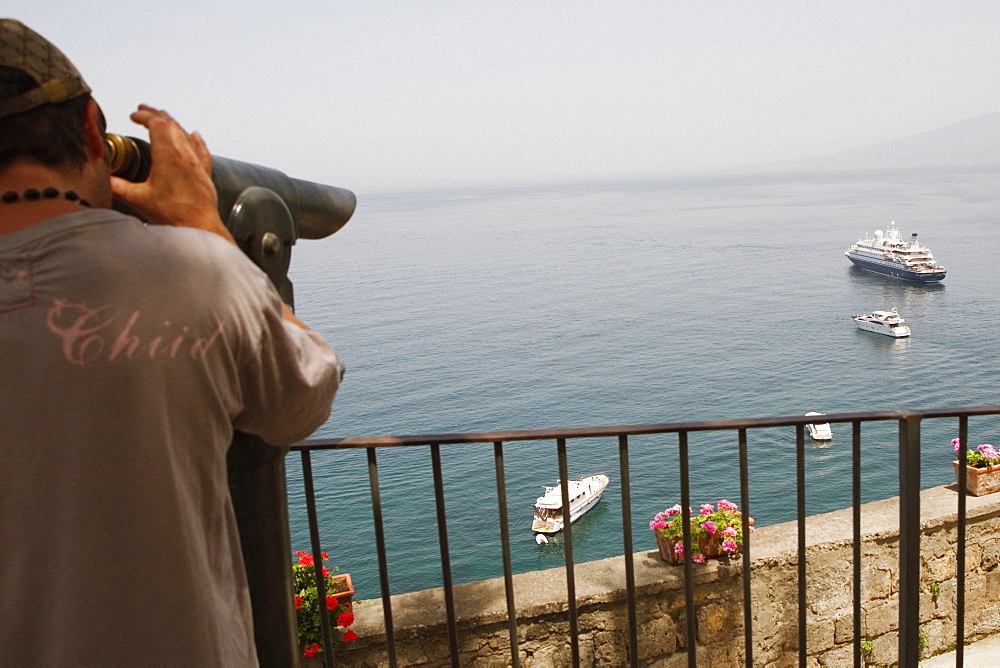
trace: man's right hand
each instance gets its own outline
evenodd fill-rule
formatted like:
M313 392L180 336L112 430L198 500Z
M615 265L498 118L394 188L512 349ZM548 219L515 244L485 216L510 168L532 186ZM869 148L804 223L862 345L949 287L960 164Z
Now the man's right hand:
M211 178L212 157L199 133L187 133L167 112L143 105L131 114L131 120L149 129L152 163L148 180L141 183L132 183L117 177L111 179L112 191L114 195L153 224L198 228L213 232L234 243L233 238L221 220L217 210L217 192Z

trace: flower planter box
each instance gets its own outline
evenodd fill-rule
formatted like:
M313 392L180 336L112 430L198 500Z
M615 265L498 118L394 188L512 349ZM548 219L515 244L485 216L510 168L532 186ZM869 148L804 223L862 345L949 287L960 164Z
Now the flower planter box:
M698 547L700 553L705 559L716 558L722 555L739 555L742 547L737 547L736 551L724 552L721 546L721 542L718 536L713 536L708 538L694 538L692 543ZM683 563L683 558L677 555L676 545L684 543L681 539L673 540L662 537L659 532L654 531L660 556L664 561L674 565Z
M695 515L693 509L687 509L690 514L692 546L691 552L692 559L697 563L703 563L706 559L740 553L742 541L742 514L736 504L722 498L717 505L706 503L701 505L699 514ZM683 563L684 559L678 552L683 544L681 506L678 504L656 514L650 524L656 538L660 557L671 564ZM748 517L747 522L752 532L753 519Z
M355 591L351 577L349 573L332 575L335 587L332 591L327 592L327 594L336 596L340 605L343 605L346 611L353 613L353 603L352 599Z
M1000 465L981 468L970 466L966 466L967 473L966 488L967 493L973 496L982 496L1000 491ZM956 483L958 480L959 468L960 462L954 459L953 462L956 474Z

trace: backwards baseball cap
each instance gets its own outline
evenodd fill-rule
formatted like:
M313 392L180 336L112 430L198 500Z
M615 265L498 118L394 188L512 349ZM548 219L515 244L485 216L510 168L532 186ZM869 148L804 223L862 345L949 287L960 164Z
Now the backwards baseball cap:
M30 110L46 104L63 102L92 92L78 71L64 54L49 41L15 19L3 18L0 22L0 66L18 69L35 82L35 86L15 96L0 100L0 119Z

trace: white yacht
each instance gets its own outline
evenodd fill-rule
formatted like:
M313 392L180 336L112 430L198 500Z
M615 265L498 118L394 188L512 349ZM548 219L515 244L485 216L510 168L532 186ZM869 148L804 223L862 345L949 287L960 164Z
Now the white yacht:
M911 333L910 329L894 307L888 311L874 311L870 314L866 314L851 316L858 328L865 330L882 334L897 338L908 337Z
M832 440L832 430L829 423L810 423L806 425L812 439L822 441ZM812 411L805 414L807 416L822 416L825 414L818 412Z
M597 504L609 482L609 477L604 474L596 474L567 482L570 511L570 521L573 522ZM538 498L535 504L532 531L537 534L556 533L564 528L561 487L558 481L555 487L545 487L545 494Z

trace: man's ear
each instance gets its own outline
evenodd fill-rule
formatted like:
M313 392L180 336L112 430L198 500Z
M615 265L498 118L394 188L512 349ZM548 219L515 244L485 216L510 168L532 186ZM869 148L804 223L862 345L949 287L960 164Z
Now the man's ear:
M91 99L86 103L83 122L83 132L84 146L88 160L95 159L103 159L105 151L104 136L105 131L104 116L95 100Z

